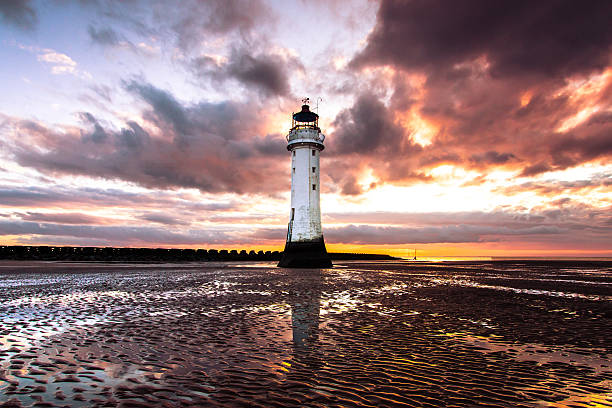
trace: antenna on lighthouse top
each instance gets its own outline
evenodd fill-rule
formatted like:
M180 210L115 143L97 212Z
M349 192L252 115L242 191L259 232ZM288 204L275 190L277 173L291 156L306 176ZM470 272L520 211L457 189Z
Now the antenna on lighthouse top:
M318 113L319 101L323 101L323 98L319 97L316 100L316 105L315 110L318 115Z

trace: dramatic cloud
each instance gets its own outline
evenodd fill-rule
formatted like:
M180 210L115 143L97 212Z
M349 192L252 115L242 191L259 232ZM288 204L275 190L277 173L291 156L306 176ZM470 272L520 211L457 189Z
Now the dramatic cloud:
M5 0L0 2L0 19L8 24L12 24L19 28L29 30L33 29L38 21L37 15L35 11L31 6L31 0Z
M255 134L258 130L250 119L256 108L253 104L243 105L233 102L211 103L204 102L190 106L183 106L169 93L147 84L131 82L126 87L151 107L143 114L151 126L146 128L133 121L127 122L125 127L117 131L104 128L91 113L82 113L81 117L89 129L68 130L62 134L31 121L17 121L13 123L16 140L13 155L22 166L33 167L44 172L81 175L131 181L150 187L172 188L179 187L191 187L210 192L263 193L275 193L289 188L283 165L276 160L268 160L266 154L278 155L269 148L269 136L259 137ZM34 144L44 149L31 149Z
M365 50L352 62L357 65L386 63L412 69L435 71L483 57L491 64L491 70L495 76L533 75L546 77L555 76L563 77L575 73L602 69L608 65L610 47L612 43L612 29L608 19L612 13L612 4L605 0L598 0L582 3L557 0L536 3L526 0L495 2L484 0L471 0L451 3L441 0L384 0L380 7L376 26L370 35Z
M450 4L439 1L388 1L382 2L374 29L368 38L366 46L349 64L355 70L387 66L406 75L396 74L392 81L393 95L384 116L374 109L375 117L399 118L415 116L429 124L428 144L420 152L412 150L410 157L393 164L408 173L422 173L438 164L452 164L480 171L496 166L516 171L527 177L544 172L564 169L611 156L610 146L612 99L607 97L612 81L608 72L612 54L612 29L607 17L612 14L612 5L605 1L595 1L585 5L560 0L536 4L528 1L494 3L478 0ZM376 132L370 138L371 145L364 145L358 136L354 145L376 149L377 138L401 134L397 126ZM425 75L425 81L410 84L408 75ZM406 166L417 155L421 168ZM357 135L364 134L355 129L350 129ZM404 132L412 134L412 129L406 128Z
M197 58L192 61L192 67L198 76L205 78L210 78L216 81L236 80L248 88L252 88L269 96L287 96L291 93L289 82L290 74L304 69L299 60L291 55L284 55L279 53L263 52L254 55L252 50L242 49L232 49L229 59L219 61L207 56Z
M550 153L552 164L557 167L564 168L572 166L598 158L612 156L612 111L593 115L587 122L571 131L566 134L560 135L550 144Z
M352 195L358 194L360 190L356 183L356 174L364 167L373 170L375 175L384 181L391 181L421 180L428 178L423 174L417 173L416 159L421 153L423 147L414 143L410 136L409 131L398 124L394 117L393 111L383 104L379 98L371 93L365 93L358 96L353 106L340 112L332 123L336 131L332 133L328 139L329 153L334 159L343 161L345 165L335 166L330 171L330 175L337 183L341 185L343 194ZM360 157L359 163L355 163L355 156Z
M333 126L338 129L330 142L336 154L340 154L381 152L388 155L397 152L404 146L405 132L403 128L395 123L392 114L380 100L374 94L363 94L358 96L354 105L349 109L343 110L335 119Z
M233 55L228 64L227 71L229 75L238 79L246 84L253 84L272 94L279 95L286 95L289 91L288 76L284 69L284 61L280 59L275 60L268 55L256 57L246 54Z

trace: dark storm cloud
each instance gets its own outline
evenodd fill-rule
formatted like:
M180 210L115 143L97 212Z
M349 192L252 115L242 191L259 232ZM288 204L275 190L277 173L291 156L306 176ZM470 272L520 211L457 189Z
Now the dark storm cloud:
M224 81L230 79L236 80L248 88L252 88L270 96L288 96L291 92L289 81L291 72L303 71L304 67L297 58L290 56L267 52L267 51L256 53L251 49L241 48L232 50L227 61L219 63L207 56L195 58L191 64L192 68L198 76L212 79L216 81Z
M227 68L228 74L246 84L252 84L273 95L286 95L289 91L288 75L284 68L283 60L268 56L255 57L244 53L231 58Z
M375 27L369 36L365 47L348 66L356 73L366 67L390 66L395 69L389 88L389 103L370 110L375 113L376 120L389 124L384 132L368 131L370 138L363 139L364 132L356 124L358 118L366 124L372 120L362 111L357 115L359 102L352 109L352 117L345 110L336 119L336 135L346 151L361 155L382 182L402 183L420 177L436 165L447 164L483 171L496 167L512 170L525 177L576 166L588 162L604 160L612 155L611 145L612 123L610 119L612 84L608 78L587 102L573 87L610 66L612 54L612 2L594 1L587 4L557 0L544 2L471 0L459 2L413 0L405 1L384 0L380 6ZM397 119L411 110L435 128L428 146L406 150L412 129L400 129ZM596 102L600 111L586 121L570 127L566 126L568 119L578 116L585 107L593 107ZM407 77L415 73L425 76L422 88L416 93ZM388 142L392 153L381 151ZM599 86L594 84L587 89L591 92ZM363 92L355 97L362 99Z
M556 170L561 170L594 160L603 159L612 155L612 119L608 112L595 114L587 121L564 133L554 133L535 139L533 144L539 140L542 146L534 147L530 150L526 149L522 156L534 163L525 166L520 175L526 177ZM527 144L527 148L532 147Z
M542 81L536 85L514 79L502 80L480 71L477 64L470 67L470 74L458 80L431 74L425 84L425 94L419 114L438 128L430 143L420 151L413 150L402 162L416 161L425 169L441 164L452 164L483 171L492 167L501 167L519 172L522 176L531 176L553 170L561 170L588 162L604 160L612 154L611 138L612 124L609 111L612 107L609 101L603 102L599 111L586 120L566 130L566 122L580 114L584 108L557 83ZM418 173L419 167L413 167Z
M288 189L288 181L280 167L284 164L276 160L268 160L269 155L278 156L278 152L270 152L270 139L257 137L257 129L250 117L260 108L254 104L242 105L234 102L204 103L183 106L172 94L147 84L133 81L125 85L127 89L148 105L142 116L155 125L156 130L129 120L120 130L104 128L91 113L81 113L85 127L76 138L73 130L61 133L28 121L14 121L15 134L19 135L12 148L17 162L24 166L33 167L42 172L82 175L135 182L148 187L161 188L191 187L210 192L273 193ZM283 139L278 139L279 146L284 146ZM41 149L31 149L32 142Z
M8 24L11 24L21 29L30 30L34 28L38 21L37 13L33 8L30 0L2 0L0 3L0 19Z
M419 145L414 143L410 135L410 130L399 125L395 119L393 110L385 105L378 96L370 92L366 92L357 96L353 106L343 110L337 115L333 122L335 130L326 141L328 148L325 153L332 156L334 160L339 160L343 163L329 168L328 173L334 182L339 186L342 193L348 195L355 195L360 193L361 189L356 183L360 171L365 167L371 169L377 177L383 181L398 182L426 181L429 177L419 172L418 165L418 159L422 154L423 148Z
M341 193L344 195L358 195L362 193L362 189L357 182L356 178L351 175L349 175L349 176L345 178L341 189Z
M339 130L335 132L329 146L336 154L365 153L371 154L376 151L396 151L402 147L405 134L403 128L395 123L391 112L374 94L367 93L358 96L353 106L340 112L333 121L333 126Z
M553 164L562 168L569 167L582 162L612 155L612 113L608 112L593 115L587 122L567 133L563 135L559 135L552 143L550 150Z
M603 69L609 62L609 52L612 41L612 3L606 0L583 2L560 0L537 2L526 0L502 1L474 0L451 2L440 0L384 0L378 12L376 26L368 38L367 47L353 60L353 65L380 64L390 64L410 69L441 69L485 56L492 65L492 71L495 75L508 76L530 74L541 76L564 76L572 73Z

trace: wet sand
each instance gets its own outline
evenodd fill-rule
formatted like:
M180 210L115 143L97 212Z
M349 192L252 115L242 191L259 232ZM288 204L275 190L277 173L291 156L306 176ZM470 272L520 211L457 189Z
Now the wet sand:
M520 407L612 407L612 263L549 262L467 262L421 263L391 261L387 262L345 262L327 270L290 270L259 263L227 263L126 265L25 262L0 262L0 406L313 406Z

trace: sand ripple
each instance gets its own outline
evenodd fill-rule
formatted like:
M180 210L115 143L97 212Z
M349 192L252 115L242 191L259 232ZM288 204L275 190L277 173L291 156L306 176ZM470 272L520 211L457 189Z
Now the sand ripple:
M0 406L303 406L526 407L548 406L561 407L612 406L612 277L610 264L475 262L437 264L396 262L343 263L334 269L319 271L277 269L265 264L108 265L98 264L24 263L0 269Z

